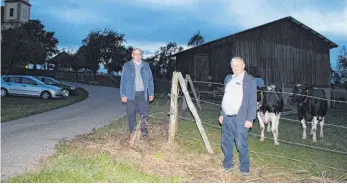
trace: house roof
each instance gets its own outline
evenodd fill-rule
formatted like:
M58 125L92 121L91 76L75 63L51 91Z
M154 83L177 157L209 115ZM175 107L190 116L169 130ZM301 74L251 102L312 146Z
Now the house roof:
M192 50L209 44L220 41L221 40L243 33L257 29L271 24L276 23L280 21L287 20L291 21L307 31L321 39L328 44L329 44L330 48L334 48L338 47L338 45L325 37L307 26L294 18L290 16L288 16L265 24L248 29L240 32L235 33L231 35L214 40L188 49L184 50L173 55L173 56L178 55L189 50Z
M25 1L21 0L6 0L3 2L7 3L5 2L21 2L29 6L31 6L31 4Z
M47 61L50 63L59 63L63 60L60 59L65 56L66 56L70 55L66 52L65 51L61 52Z

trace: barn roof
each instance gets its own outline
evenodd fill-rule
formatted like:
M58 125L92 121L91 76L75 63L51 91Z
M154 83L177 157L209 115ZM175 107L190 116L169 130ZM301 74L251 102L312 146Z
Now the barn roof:
M307 26L294 18L290 16L288 16L265 24L248 29L231 35L214 40L188 49L182 51L175 54L173 56L178 55L189 50L192 50L209 44L217 42L224 39L229 38L236 35L250 31L266 26L272 24L285 20L289 20L296 24L307 31L321 39L325 42L332 48L338 47L338 45L325 37Z
M4 21L4 6L1 6L1 23L5 22Z

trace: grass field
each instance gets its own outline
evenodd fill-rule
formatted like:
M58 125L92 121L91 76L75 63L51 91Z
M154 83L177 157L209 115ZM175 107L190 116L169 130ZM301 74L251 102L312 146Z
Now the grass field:
M57 146L57 154L45 160L39 170L20 176L12 178L9 182L347 182L346 171L342 172L321 165L347 170L347 155L298 146L281 142L279 146L273 145L273 140L265 139L265 142L260 142L257 136L249 136L249 143L251 151L251 177L242 180L237 173L222 173L221 166L223 157L220 147L220 130L217 120L219 108L209 105L203 105L203 110L199 112L209 139L213 147L215 155L208 155L195 123L188 120L179 120L179 127L175 145L167 145L167 137L169 117L166 113L170 110L168 100L156 100L150 106L150 124L151 129L149 139L141 140L139 148L131 149L125 143L128 136L126 119L121 119L104 128L98 129L90 134L82 135L70 141L65 141ZM318 138L318 142L313 145L311 136L306 140L301 140L301 129L300 124L281 121L279 129L280 140L284 140L302 144L342 151L346 148L346 129L338 129L327 126L324 131L324 140ZM326 123L334 124L341 124L346 116L346 110L341 107L338 111L330 111ZM259 124L256 122L250 132L259 135ZM238 168L238 153L235 153L235 167ZM265 132L265 137L272 137L271 133ZM186 118L193 119L187 112Z
M88 96L88 92L84 89L78 89L79 95L72 95L67 98L54 99L44 100L39 98L19 96L8 96L1 99L1 123L6 122L12 120L21 118L40 113L59 108L73 104L86 99Z

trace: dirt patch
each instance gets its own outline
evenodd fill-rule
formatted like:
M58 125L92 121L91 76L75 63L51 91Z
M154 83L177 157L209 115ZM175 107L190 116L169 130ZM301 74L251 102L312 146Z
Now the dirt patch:
M183 182L293 182L297 181L302 182L321 182L322 179L309 176L306 171L294 170L288 170L288 168L279 168L269 165L263 165L259 166L256 159L251 158L251 176L244 178L240 177L238 169L238 155L235 155L235 171L226 173L221 169L223 154L208 155L210 154L197 154L187 153L180 144L168 145L167 140L168 123L164 119L161 123L151 126L148 137L140 140L138 147L132 148L128 145L129 135L126 124L122 122L122 126L117 130L110 130L102 132L96 132L83 136L65 143L72 148L82 148L87 151L96 152L105 152L111 155L117 160L126 160L138 164L142 171L146 173L158 175L164 178L175 176L184 178ZM325 180L323 182L329 182Z

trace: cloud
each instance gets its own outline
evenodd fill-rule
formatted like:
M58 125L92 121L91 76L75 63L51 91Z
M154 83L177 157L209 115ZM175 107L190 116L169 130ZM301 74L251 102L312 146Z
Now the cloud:
M94 11L83 8L71 7L62 7L58 8L54 7L55 8L49 8L48 12L52 15L61 20L62 22L76 24L93 24L108 23L111 21L100 14L94 12Z
M232 20L229 25L235 25L235 24L244 29L253 27L288 16L292 16L309 27L319 32L337 35L342 36L347 36L347 3L343 4L343 8L339 9L330 10L323 6L318 7L308 1L302 1L296 0L288 2L269 0L245 0L241 1L231 1L227 7L227 16L231 18Z
M127 4L133 6L139 6L146 7L149 9L156 9L175 8L186 8L184 9L192 8L199 3L201 3L201 1L206 1L204 0L129 0L125 1L122 1L122 4ZM112 0L99 0L99 2L108 3L118 4L119 2ZM174 11L177 10L179 10L177 9L170 9ZM178 9L180 10L182 10L182 9Z

